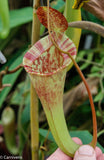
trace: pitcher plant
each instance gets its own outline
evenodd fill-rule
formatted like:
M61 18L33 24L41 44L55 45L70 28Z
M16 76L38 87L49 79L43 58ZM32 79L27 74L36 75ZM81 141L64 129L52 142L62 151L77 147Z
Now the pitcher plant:
M23 59L23 64L25 69L29 74L31 80L44 109L49 125L50 128L54 138L59 147L63 152L72 157L74 157L74 155L76 151L80 146L73 141L68 131L65 120L63 109L63 95L65 79L67 71L74 64L85 85L88 92L92 111L93 121L93 139L90 145L94 147L96 146L97 137L96 120L94 106L91 94L87 83L79 67L75 61L77 50L74 44L64 33L68 27L68 24L65 18L61 13L54 9L50 7L49 6L49 1L47 1L48 3L48 7L42 7L38 8L37 13L39 19L42 24L47 28L48 28L49 34L49 35L41 39L33 45L25 55Z
M49 35L44 38L38 41L25 55L23 61L24 66L26 70L29 74L32 82L40 99L47 117L48 122L53 135L58 145L63 149L64 146L66 154L69 154L68 150L65 149L69 148L72 157L74 151L75 152L79 145L75 144L75 143L71 138L69 135L66 125L63 109L63 94L65 79L67 68L72 66L72 62L68 56L60 52L52 43ZM58 41L60 48L70 52L74 59L76 56L76 49L73 43L67 36L63 35Z

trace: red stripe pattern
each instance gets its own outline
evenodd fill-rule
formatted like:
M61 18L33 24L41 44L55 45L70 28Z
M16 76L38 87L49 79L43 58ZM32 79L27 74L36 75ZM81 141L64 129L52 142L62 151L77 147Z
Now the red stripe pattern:
M31 74L46 75L50 75L57 72L59 70L69 66L72 62L67 54L61 53L52 43L49 35L43 38L33 45L25 55L23 59L23 64L27 72ZM57 42L58 46L62 49L60 50L68 51L73 57L75 60L76 54L76 48L72 41L65 35L63 34L60 39L58 37Z

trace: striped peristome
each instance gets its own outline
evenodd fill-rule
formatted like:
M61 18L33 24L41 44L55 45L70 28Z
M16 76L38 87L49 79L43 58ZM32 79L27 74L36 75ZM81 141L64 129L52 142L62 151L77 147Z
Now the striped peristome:
M32 74L49 75L50 75L56 72L60 69L65 68L67 66L72 66L72 62L67 54L61 53L52 43L49 35L40 40L31 47L25 55L23 59L23 63L26 70L28 72ZM73 57L75 60L76 54L76 48L72 41L65 35L63 34L61 37L57 39L57 43L61 50L63 50L69 52Z

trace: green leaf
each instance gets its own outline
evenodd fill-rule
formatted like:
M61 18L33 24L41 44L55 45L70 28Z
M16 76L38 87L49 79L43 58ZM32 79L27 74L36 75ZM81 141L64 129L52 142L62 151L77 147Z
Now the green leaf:
M84 10L86 9L81 8L81 12L83 20L88 21L94 22L98 24L102 24L103 22L95 16L89 12L87 11Z
M96 112L97 117L100 117L101 119L102 116L100 111L98 109Z
M2 92L0 92L0 107L1 107L6 97L12 88L14 84L22 70L21 68L20 70L19 70L16 72L12 74L6 75L4 76L3 80L3 84L7 84L5 83L9 84L7 83L11 84L11 87L8 87L4 88ZM15 68L20 64L22 63L22 61L23 57L26 52L28 50L26 50L27 46L25 46L25 47L20 50L19 50L17 54L20 55L16 58L18 59L15 59L12 63L9 68L9 70L13 70ZM26 51L24 51L25 49Z
M18 84L15 91L14 92L12 97L10 101L10 104L15 105L21 105L21 101L25 100L24 101L24 104L28 104L30 101L30 85L29 81L30 83L29 79L27 82L27 80L24 82L22 82Z
M16 88L10 101L10 104L16 105L20 105L23 98L23 94L24 90L23 86L23 82L19 84Z
M87 131L70 131L71 138L72 137L77 137L81 139L84 145L85 144L89 144L90 143L92 139L92 135ZM41 136L46 137L48 133L48 131L43 129L39 129L39 132ZM49 132L48 139L49 140L54 142L54 139L51 133L52 132ZM104 151L104 149L98 142L97 145L102 151L103 153Z
M80 69L83 70L87 68L90 64L91 63L85 62L84 64L80 66ZM93 55L94 54L91 53L87 54L87 58L86 59L90 61L92 61Z
M63 12L64 11L65 3L63 0L58 0L51 2L52 9L53 8L61 12Z
M40 27L40 36L42 36L44 34L45 30L45 26L41 24Z
M15 105L16 105L20 106L22 102L23 105L25 105L25 107L23 111L21 116L21 120L22 124L27 124L30 120L30 80L28 76L27 76L26 80L23 82L19 83L15 91L14 92L10 102L10 104Z
M92 74L94 72L98 72L102 70L102 68L101 67L93 66L91 69Z
M33 16L31 15L33 15L33 11L32 7L26 7L24 8L15 10L11 10L10 13L10 28L12 29L13 28L21 25L32 21ZM0 22L0 31L2 27L1 21Z
M100 92L95 96L94 101L95 102L97 102L103 99L104 97L103 93L101 92Z
M77 62L81 61L80 60L80 58L82 58L86 55L86 51L84 50L82 50L78 52L77 58ZM78 58L79 58L79 59L78 60Z
M92 73L87 75L89 76L87 77L96 77L100 78L101 76L101 74L99 73Z
M30 120L30 103L26 104L25 108L22 113L21 120L22 124L25 124L29 122Z

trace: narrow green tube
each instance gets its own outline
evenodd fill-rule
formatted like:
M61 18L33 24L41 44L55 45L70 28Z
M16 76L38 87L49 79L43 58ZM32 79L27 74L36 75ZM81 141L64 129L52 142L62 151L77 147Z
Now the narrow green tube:
M65 11L64 10L64 15L66 18L68 22L81 21L81 10L79 9L76 10L72 8L73 4L74 4L74 0L66 0ZM78 51L78 49L81 35L81 29L68 27L67 32L66 30L66 35L73 41Z
M18 153L18 149L16 145L15 132L15 114L12 108L8 107L6 108L5 108L2 114L2 117L1 118L4 130L5 143L6 143L7 148L11 154L12 153L13 155L17 155Z
M2 29L0 29L0 38L3 39L4 39L8 36L10 28L10 22L9 13L8 0L0 0L0 15L2 23Z

